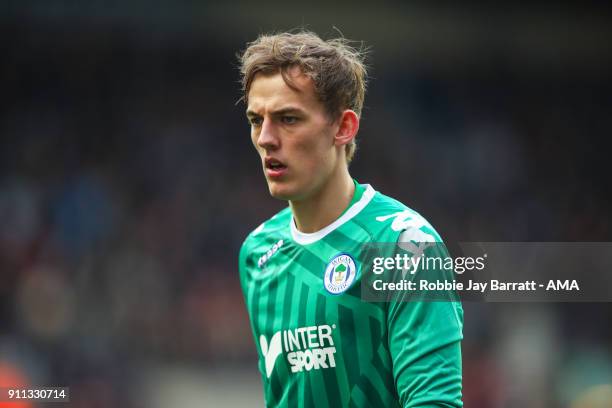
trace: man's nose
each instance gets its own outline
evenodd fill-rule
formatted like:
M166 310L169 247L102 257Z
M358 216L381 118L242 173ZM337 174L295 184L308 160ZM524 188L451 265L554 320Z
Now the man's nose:
M268 119L264 119L262 124L257 143L261 148L268 150L273 150L279 148L279 140L276 127L272 121Z

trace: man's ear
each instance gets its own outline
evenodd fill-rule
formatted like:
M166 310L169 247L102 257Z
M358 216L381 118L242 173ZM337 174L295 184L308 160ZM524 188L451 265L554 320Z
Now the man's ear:
M341 146L349 144L356 136L359 128L359 116L352 110L348 109L343 111L339 119L339 126L338 131L335 136L335 146Z

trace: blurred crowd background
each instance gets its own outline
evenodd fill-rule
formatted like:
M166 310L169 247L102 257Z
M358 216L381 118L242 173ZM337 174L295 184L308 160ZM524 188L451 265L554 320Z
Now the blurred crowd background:
M286 204L270 199L250 137L239 90L236 54L261 32L304 26L328 38L341 33L370 47L371 78L352 173L358 180L406 203L429 219L446 241L611 241L611 198L608 139L612 136L612 14L603 1L571 6L533 3L527 8L514 3L492 6L433 6L426 2L337 3L333 5L235 2L85 2L28 0L0 4L0 224L0 385L69 385L72 407L263 406L256 354L237 276L237 252L246 234ZM612 407L612 304L465 303L464 397L467 408Z

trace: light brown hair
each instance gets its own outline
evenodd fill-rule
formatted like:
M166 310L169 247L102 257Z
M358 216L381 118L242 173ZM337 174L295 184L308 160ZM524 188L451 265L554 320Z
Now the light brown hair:
M307 31L260 35L256 40L248 44L246 49L239 57L243 95L242 100L248 104L248 95L253 79L257 73L270 74L280 72L285 82L290 88L297 89L287 74L289 68L298 66L304 74L312 79L317 96L324 106L331 120L337 120L344 109L351 109L361 116L365 94L367 78L367 71L364 62L366 50L362 47L357 49L349 45L349 41L342 37L323 41L316 33ZM346 146L347 163L351 161L355 153L356 145L354 140Z

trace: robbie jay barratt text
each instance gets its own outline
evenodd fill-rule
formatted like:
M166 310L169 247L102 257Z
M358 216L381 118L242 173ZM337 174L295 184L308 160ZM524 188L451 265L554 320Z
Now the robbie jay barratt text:
M540 284L533 280L521 282L505 282L497 280L492 280L488 282L478 282L473 280L469 280L466 288L463 282L438 280L434 281L423 280L419 280L417 288L417 282L406 280L401 280L398 282L385 282L381 280L375 280L373 283L373 288L378 291L383 291L387 290L394 291L437 291L442 290L465 291L478 291L483 293L488 289L492 291L535 291L539 288L543 288L547 291L551 290L558 291L556 290L580 291L579 285L576 280L550 280L545 284Z

